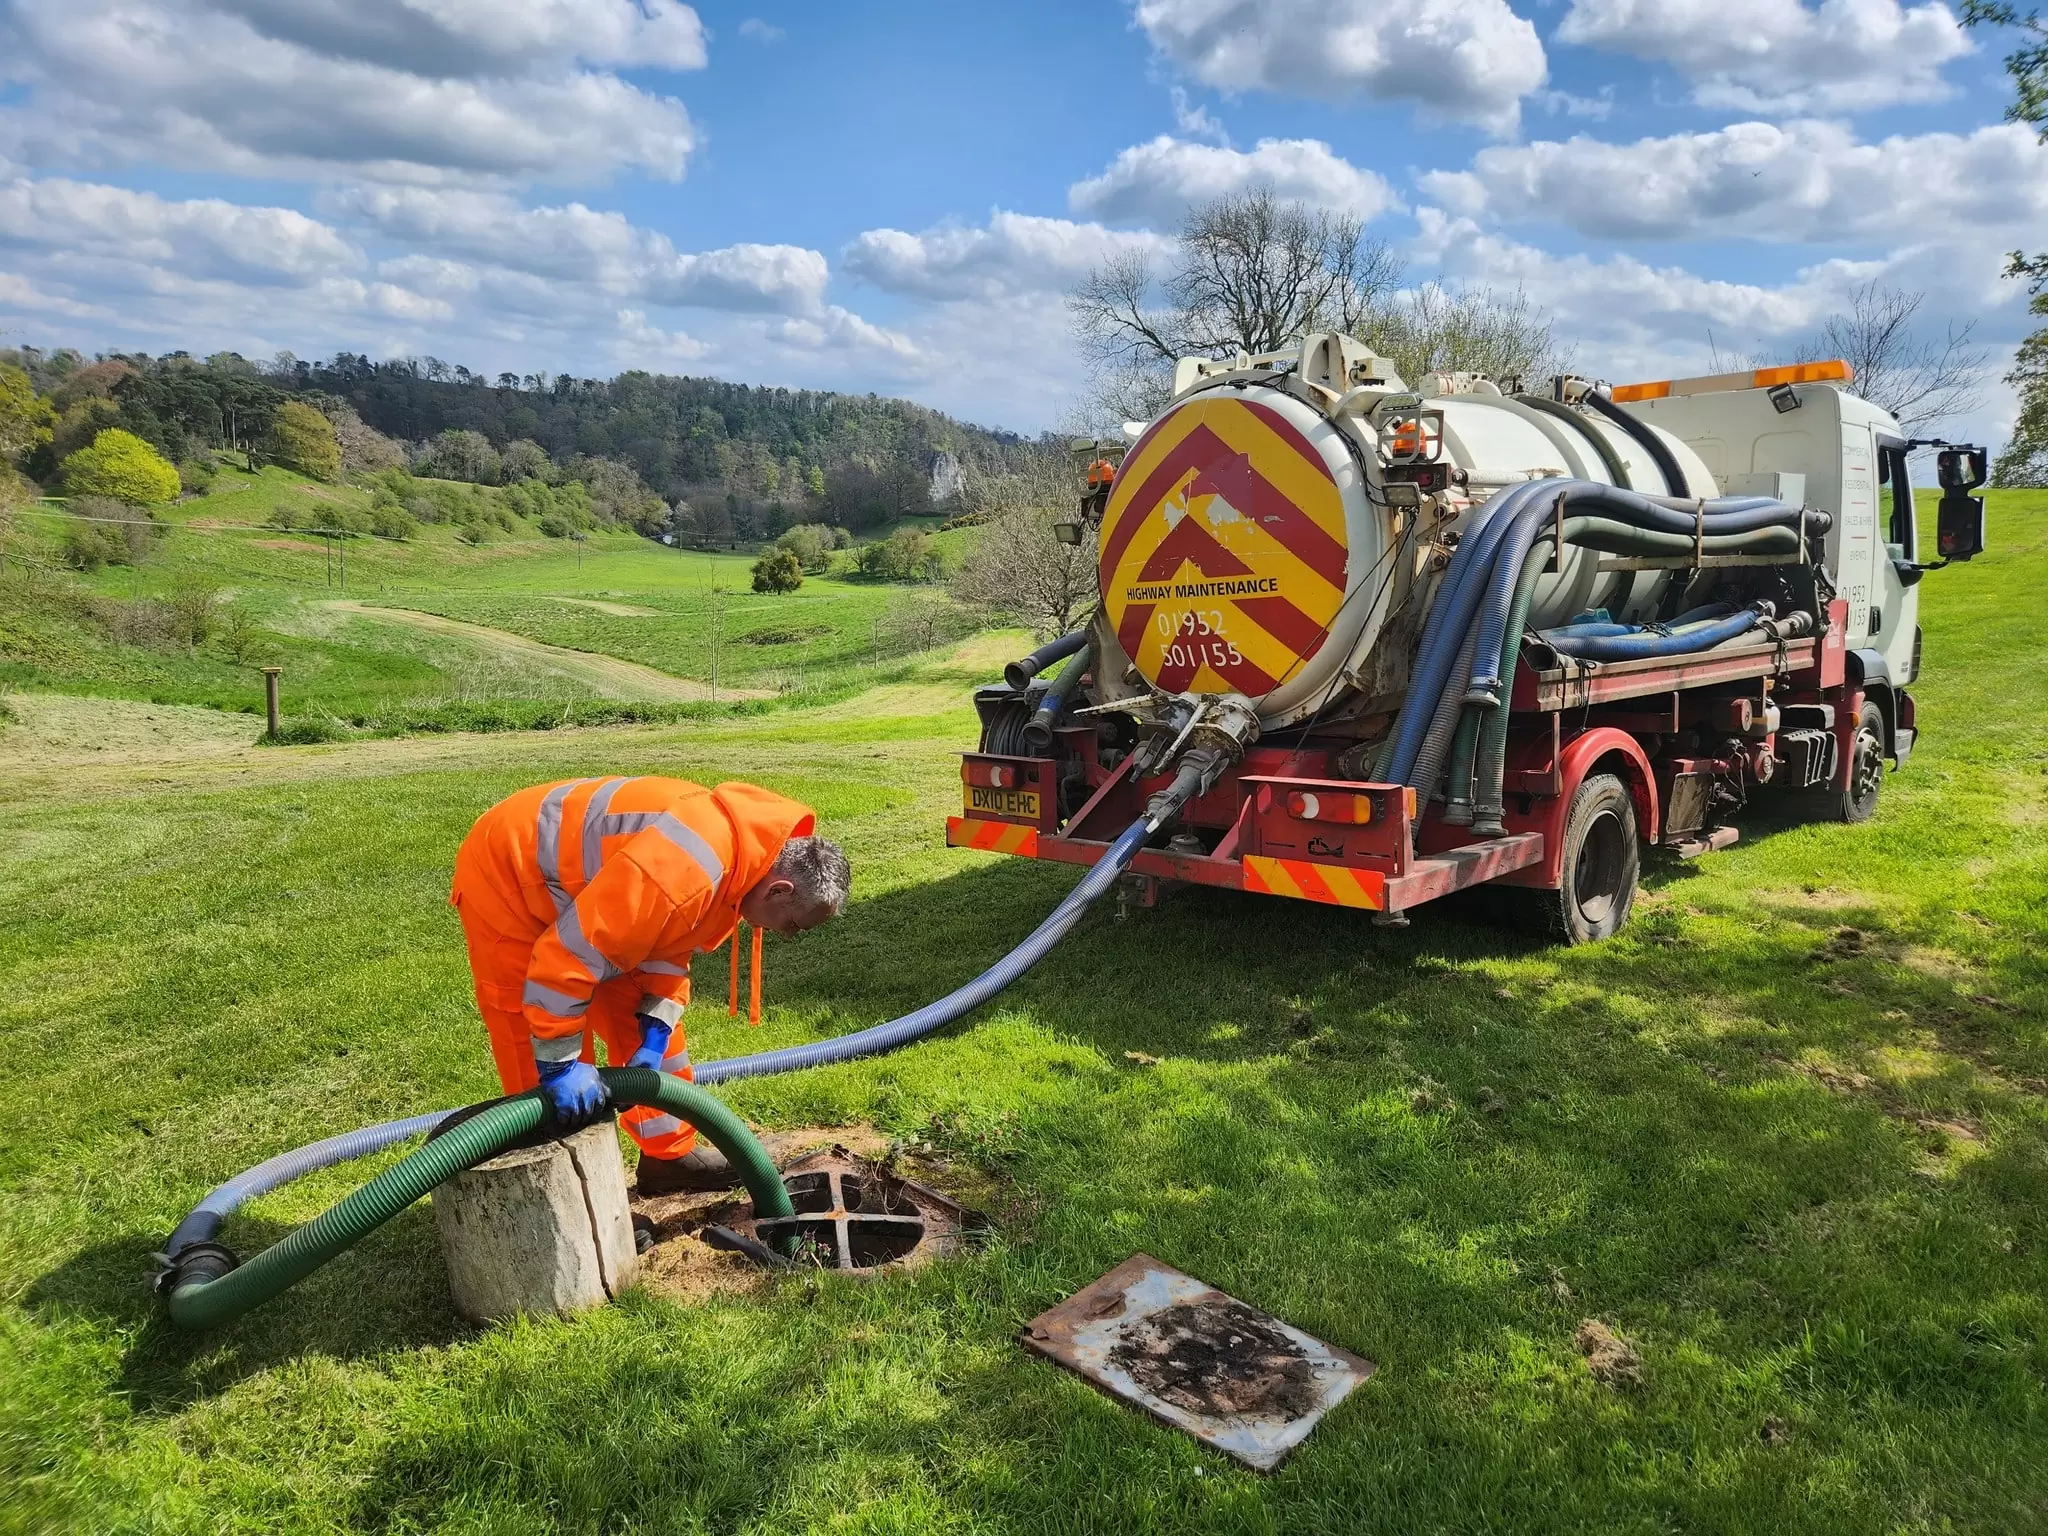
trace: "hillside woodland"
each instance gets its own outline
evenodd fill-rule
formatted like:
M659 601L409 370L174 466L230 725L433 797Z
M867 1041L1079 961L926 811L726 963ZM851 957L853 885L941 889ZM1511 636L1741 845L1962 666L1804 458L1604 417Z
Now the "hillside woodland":
M629 372L607 380L540 375L487 377L433 358L377 362L349 352L315 364L284 354L262 366L235 354L102 355L24 348L0 352L0 417L15 423L7 452L29 477L55 490L66 485L64 465L112 431L131 458L135 439L193 490L203 489L214 455L230 453L253 465L271 461L318 479L374 479L392 507L419 521L447 521L447 511L415 482L443 480L518 490L515 513L553 519L564 534L591 523L624 526L677 545L730 548L767 541L805 523L865 532L903 517L960 511L963 491L975 479L1013 475L1051 451L1049 444L962 423L906 401ZM122 498L143 506L166 497L138 494ZM394 513L376 533L402 530Z

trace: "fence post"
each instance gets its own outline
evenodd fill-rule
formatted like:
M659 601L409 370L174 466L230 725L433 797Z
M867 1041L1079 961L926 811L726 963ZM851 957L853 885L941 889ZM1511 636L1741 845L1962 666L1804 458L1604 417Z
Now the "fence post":
M280 733L280 705L279 680L282 668L275 666L266 666L262 668L265 680L265 694L267 725L267 734L274 739Z

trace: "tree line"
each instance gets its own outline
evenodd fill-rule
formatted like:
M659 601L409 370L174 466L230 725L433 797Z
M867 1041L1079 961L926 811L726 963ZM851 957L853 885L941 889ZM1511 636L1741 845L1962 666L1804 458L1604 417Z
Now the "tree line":
M1001 473L1045 450L1019 435L972 426L907 401L630 372L608 380L501 374L495 381L433 358L377 362L354 352L311 363L283 354L262 365L234 354L103 355L18 348L0 356L43 421L17 460L31 478L59 487L64 463L106 431L117 430L146 443L164 462L203 478L209 455L225 452L282 463L327 477L403 470L415 477L494 485L583 486L592 516L677 543L726 548L771 540L794 526L820 522L857 531L953 505L962 473ZM307 409L327 418L337 462L306 467L303 416Z

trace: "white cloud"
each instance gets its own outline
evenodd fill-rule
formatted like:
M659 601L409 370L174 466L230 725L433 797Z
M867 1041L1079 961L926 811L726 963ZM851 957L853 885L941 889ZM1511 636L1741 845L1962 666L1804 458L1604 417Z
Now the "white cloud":
M996 211L985 227L940 226L917 235L894 229L871 229L856 237L841 254L842 270L881 289L928 299L993 298L1007 294L1063 291L1114 254L1134 250L1152 252L1167 243L1151 233L1114 232L1098 224Z
M1515 14L1505 0L1416 0L1403 6L1383 0L1136 0L1135 22L1166 57L1207 83L1227 90L1265 89L1279 94L1340 101L1360 97L1413 100L1429 115L1473 122L1497 132L1511 131L1518 120L1518 101L1545 83L1545 52L1533 25Z
M749 17L741 22L737 30L740 37L764 45L771 45L785 40L787 34L785 29L757 17Z
M1822 0L1812 8L1798 0L1575 0L1555 35L1559 41L1597 47L1672 64L1693 80L1695 99L1704 105L1747 111L1845 111L1940 98L1950 93L1939 72L1972 47L1949 7L1936 0L1906 8L1896 0Z
M21 178L0 186L0 247L17 246L145 264L173 264L189 276L232 278L241 281L294 280L361 265L364 256L329 226L290 209L240 205L217 199L174 201L149 193L70 180Z
M29 86L27 104L0 109L0 151L41 166L153 163L244 174L328 177L353 175L404 181L491 180L594 181L627 167L670 180L681 176L696 138L683 106L587 64L628 62L673 67L702 63L701 28L688 8L657 0L644 13L633 0L445 0L432 11L389 0L15 0L0 16L0 82Z
M1619 379L1707 370L1712 347L1740 352L1805 335L1825 316L1845 310L1851 289L1871 281L1929 295L1925 321L1936 331L1950 321L1980 323L1979 338L1996 345L2014 340L2025 327L2024 296L2018 285L2000 280L2000 254L1970 231L1907 245L1866 261L1832 257L1802 267L1781 283L1741 282L1705 277L1676 264L1654 265L1631 255L1557 255L1502 236L1438 208L1418 209L1417 264L1431 264L1451 279L1504 291L1520 290L1551 314L1559 340L1576 348L1578 366Z
M2002 230L2025 242L2048 236L2048 150L2025 125L1997 124L1963 135L1936 133L1862 143L1837 122L1797 121L1783 125L1747 121L1723 129L1615 144L1585 138L1483 149L1469 171L1424 175L1423 191L1460 212L1509 220L1555 220L1597 239L1698 239L1737 236L1777 242L1877 241L1889 245L1969 226L1980 240ZM1911 226L1902 219L1902 190L1910 189Z
M1397 204L1393 192L1378 174L1352 165L1319 140L1262 138L1250 152L1162 137L1123 150L1101 175L1075 183L1069 190L1068 203L1077 212L1113 223L1177 225L1190 205L1267 186L1280 197L1368 219Z
M897 364L916 364L924 359L919 347L908 336L877 326L835 304L815 318L794 318L778 322L770 333L788 345L807 350L826 350L866 354L880 361Z
M1220 121L1213 116L1204 104L1191 104L1189 96L1184 87L1176 85L1171 88L1170 97L1177 132L1185 137L1210 141L1226 148L1230 148L1230 137Z
M705 33L694 10L673 0L438 0L428 5L406 0L212 0L212 8L241 18L262 36L298 45L317 54L361 60L422 75L493 76L574 59L588 63L693 70L706 65Z
M742 244L702 253L679 253L666 236L633 224L618 212L594 210L579 203L527 209L505 194L458 189L370 186L330 195L325 206L338 213L360 219L386 237L426 247L435 255L466 257L494 267L560 282L588 284L608 295L657 305L802 314L819 313L830 274L825 256L813 250L785 245Z
M649 367L668 366L699 361L711 350L705 343L683 332L665 330L649 323L643 310L621 309L616 314L619 330L613 349L628 366Z

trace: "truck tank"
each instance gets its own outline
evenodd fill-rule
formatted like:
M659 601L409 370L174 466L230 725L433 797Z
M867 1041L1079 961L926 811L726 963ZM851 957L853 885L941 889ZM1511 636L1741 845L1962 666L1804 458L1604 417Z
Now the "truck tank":
M1196 696L1243 695L1266 731L1324 712L1346 694L1391 702L1402 693L1420 614L1426 612L1454 543L1484 528L1497 493L1525 480L1560 476L1618 484L1658 496L1677 492L1645 443L1610 421L1552 401L1506 395L1484 380L1430 378L1419 403L1377 358L1351 367L1378 371L1377 389L1341 391L1309 381L1302 367L1261 368L1241 366L1182 392L1128 449L1101 511L1098 569L1102 605L1094 622L1097 694L1108 701L1158 692ZM1653 612L1672 575L1662 571L1601 574L1598 554L1573 546L1559 571L1536 587L1530 625L1546 628L1594 606L1636 620ZM1682 474L1689 497L1714 497L1719 491L1699 457L1671 434L1643 425ZM1417 496L1398 437L1401 422L1418 422L1443 489Z

